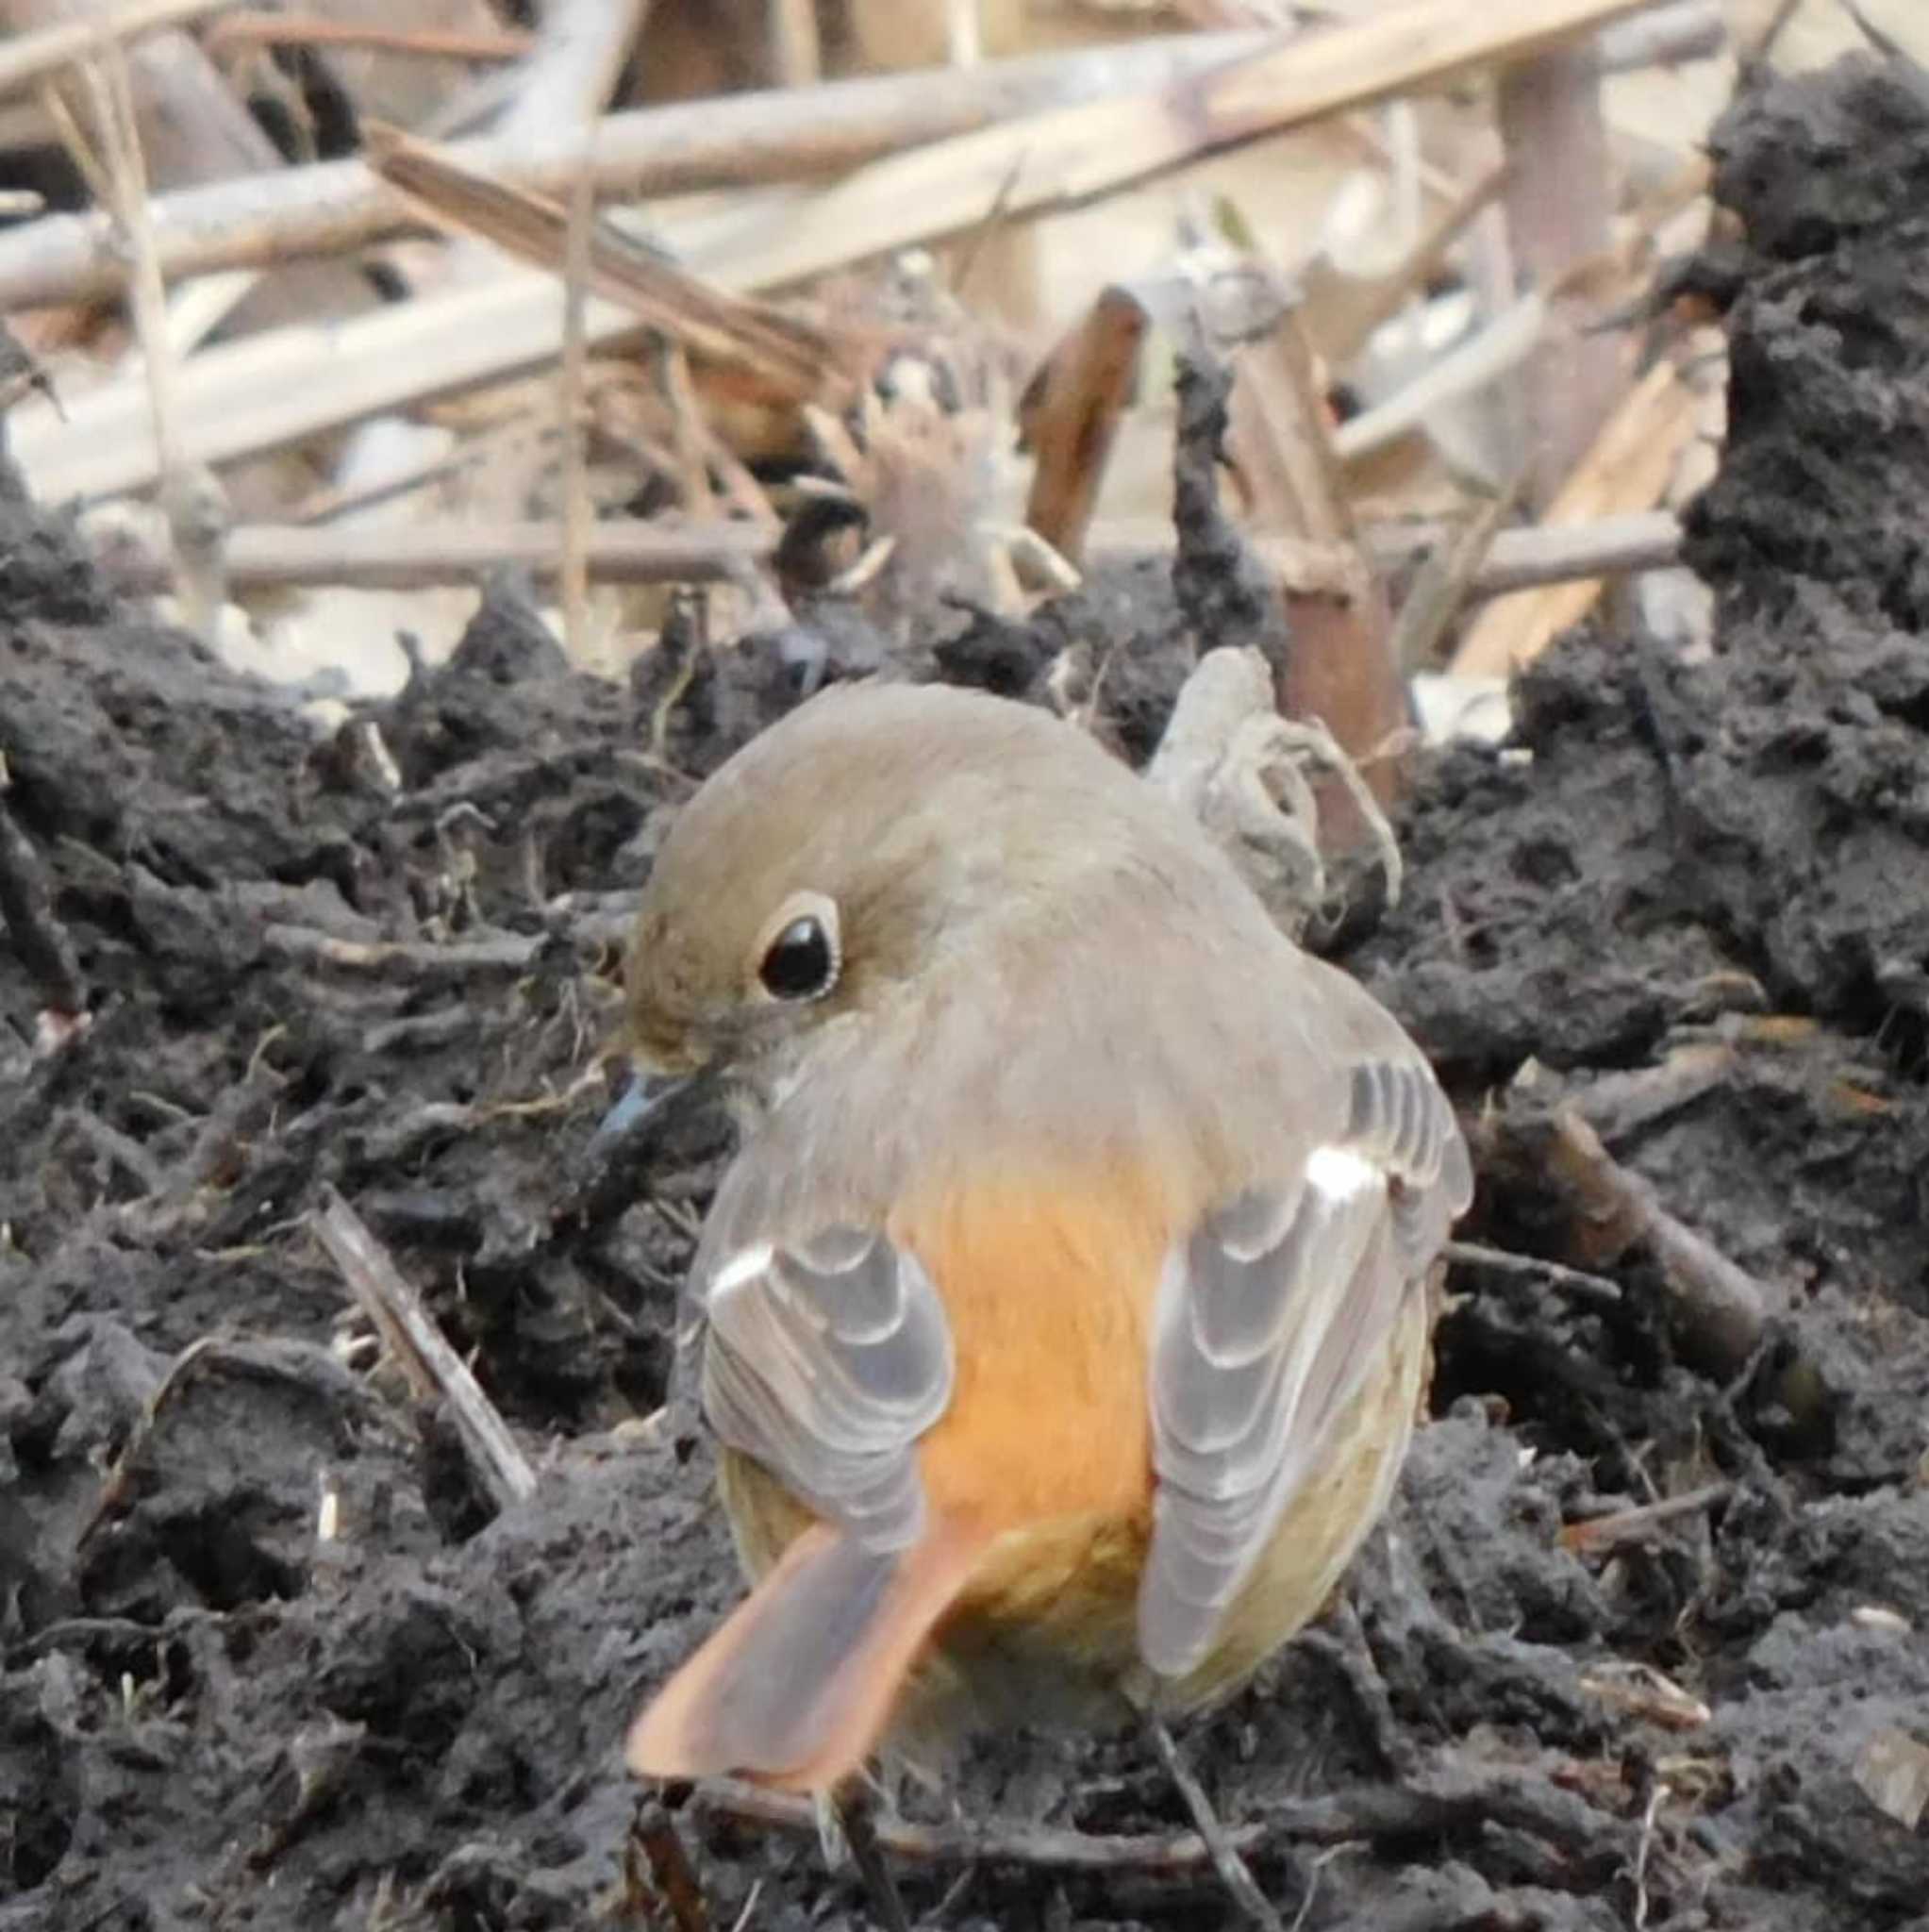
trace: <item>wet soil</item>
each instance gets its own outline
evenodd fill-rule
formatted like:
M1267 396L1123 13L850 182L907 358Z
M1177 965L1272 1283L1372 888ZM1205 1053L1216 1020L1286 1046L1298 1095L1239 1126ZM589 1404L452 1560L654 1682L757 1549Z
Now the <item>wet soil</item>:
M795 639L713 659L694 646L632 691L573 675L507 590L489 601L455 659L331 734L107 597L57 520L0 501L0 721L8 943L0 950L0 1928L729 1926L862 1924L861 1894L808 1833L747 1821L703 1798L642 1820L617 1755L628 1714L736 1593L701 1441L664 1403L673 1295L723 1144L701 1129L613 1176L590 1158L625 901L690 784L795 696ZM1617 1291L1460 1266L1440 1332L1434 1417L1342 1605L1236 1702L1180 1740L1273 1895L1306 1932L1690 1931L1929 1932L1929 1833L1910 1814L1910 1755L1929 1740L1929 87L1869 61L1750 94L1721 125L1717 179L1739 235L1698 270L1727 299L1735 358L1731 447L1691 525L1691 556L1719 596L1716 651L1698 663L1625 628L1571 636L1522 682L1517 742L1442 756L1406 812L1407 896L1347 958L1428 1045L1472 1120L1534 1061L1674 1214L1763 1283L1773 1316L1740 1371L1697 1367L1638 1257L1607 1270ZM954 1788L966 1820L996 1840L966 1861L946 1798L906 1790L908 1902L944 1925L1206 1925L1226 1916L1209 1875L1146 1852L1181 1834L1178 1806L1139 1740L1015 1739L978 1751ZM304 1217L337 1188L418 1284L540 1468L536 1501L499 1510L370 1343ZM1108 651L1101 724L1142 757L1193 647L1170 585L1098 584L1026 626L955 625L938 657L944 675L1042 696L1063 655ZM1468 1235L1530 1252L1552 1236L1536 1174L1493 1160ZM665 1899L665 1831L684 1846L701 1901ZM1575 1524L1672 1497L1686 1502L1590 1540ZM1106 1837L1110 1867L1076 1869L1064 1832ZM1683 1086L1663 1074L1707 1048L1717 1073Z

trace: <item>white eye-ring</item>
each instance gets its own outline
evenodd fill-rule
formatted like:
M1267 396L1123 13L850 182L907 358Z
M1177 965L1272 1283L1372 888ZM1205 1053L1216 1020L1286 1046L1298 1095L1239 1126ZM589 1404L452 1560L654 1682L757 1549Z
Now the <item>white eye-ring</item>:
M773 1002L799 1003L823 997L836 985L841 964L839 915L835 902L820 892L803 891L791 895L768 924L757 950L756 977L760 988Z

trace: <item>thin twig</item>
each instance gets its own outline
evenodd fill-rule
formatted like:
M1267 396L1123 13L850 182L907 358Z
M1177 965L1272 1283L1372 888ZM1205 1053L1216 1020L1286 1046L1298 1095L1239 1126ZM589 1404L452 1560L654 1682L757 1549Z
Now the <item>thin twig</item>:
M1709 1484L1672 1497L1567 1524L1561 1531L1561 1544L1575 1554L1596 1553L1643 1536L1654 1527L1713 1508L1733 1494L1735 1485L1725 1481Z
M1522 1255L1474 1242L1455 1241L1445 1243L1440 1253L1451 1263L1513 1275L1524 1275L1547 1280L1580 1298L1612 1306L1622 1300L1620 1288L1608 1278L1540 1257Z
M414 1287L403 1275L389 1253L340 1192L331 1186L324 1190L323 1206L309 1216L312 1228L422 1400L445 1400L479 1479L501 1509L527 1500L537 1490L538 1475L467 1366L449 1344Z
M1267 1798L1262 1821L1225 1827L1226 1842L1243 1857L1272 1838L1322 1847L1348 1842L1420 1842L1499 1824L1530 1833L1576 1857L1600 1860L1621 1838L1619 1823L1560 1787L1529 1774L1474 1777L1445 1770L1405 1784L1362 1785L1313 1798ZM877 1821L879 1842L893 1857L930 1864L998 1864L1070 1874L1143 1874L1159 1877L1193 1875L1212 1869L1211 1854L1198 1833L1099 1836L1070 1830L1003 1824L930 1825L882 1816ZM729 1779L700 1784L691 1802L697 1808L801 1833L817 1833L817 1814L808 1799Z
M927 1825L884 1815L875 1822L879 1843L888 1854L909 1861L937 1864L999 1864L1066 1873L1143 1873L1156 1875L1183 1876L1211 1870L1211 1857L1204 1841L1196 1833L1096 1836L1074 1831L1021 1825ZM809 1800L728 1780L717 1780L700 1787L694 1802L700 1808L801 1833L817 1831L816 1815ZM1241 1853L1256 1848L1266 1835L1264 1826L1250 1824L1227 1828L1227 1840Z

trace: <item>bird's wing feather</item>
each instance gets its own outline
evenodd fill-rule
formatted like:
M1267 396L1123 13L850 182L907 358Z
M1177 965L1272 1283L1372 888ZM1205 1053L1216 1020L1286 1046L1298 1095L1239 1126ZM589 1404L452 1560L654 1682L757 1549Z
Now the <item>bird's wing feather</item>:
M834 1224L786 1241L750 1241L724 1247L698 1270L697 1301L707 1336L703 1354L702 1403L720 1440L764 1464L794 1494L873 1550L903 1548L916 1541L923 1526L924 1500L914 1453L916 1441L946 1410L956 1377L952 1336L942 1303L923 1265L875 1229Z
M1347 1082L1336 1083L1332 1120L1311 1124L1284 1176L1218 1204L1175 1242L1166 1260L1156 1305L1150 1391L1156 1484L1154 1535L1139 1598L1139 1641L1147 1664L1165 1676L1182 1676L1205 1657L1224 1614L1295 1494L1315 1470L1332 1431L1471 1191L1470 1163L1450 1107L1422 1060L1396 1052L1357 1060Z

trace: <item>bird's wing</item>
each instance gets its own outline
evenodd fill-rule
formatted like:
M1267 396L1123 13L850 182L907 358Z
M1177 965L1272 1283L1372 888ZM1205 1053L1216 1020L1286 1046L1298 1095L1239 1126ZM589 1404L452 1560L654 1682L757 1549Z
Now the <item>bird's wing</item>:
M917 1440L948 1407L955 1375L952 1336L942 1303L923 1265L876 1229L837 1224L782 1241L741 1238L742 1222L731 1217L739 1236L700 1262L695 1299L707 1334L703 1352L702 1404L720 1440L759 1461L807 1506L874 1551L903 1548L916 1541L923 1527L924 1499L914 1454Z
M1154 1537L1139 1601L1140 1652L1157 1674L1183 1676L1206 1657L1223 1615L1296 1492L1315 1470L1332 1431L1471 1192L1471 1165L1450 1107L1422 1059L1397 1049L1357 1060L1334 1090L1333 1119L1300 1137L1285 1175L1219 1204L1175 1242L1166 1260L1156 1303L1150 1391L1156 1487Z

